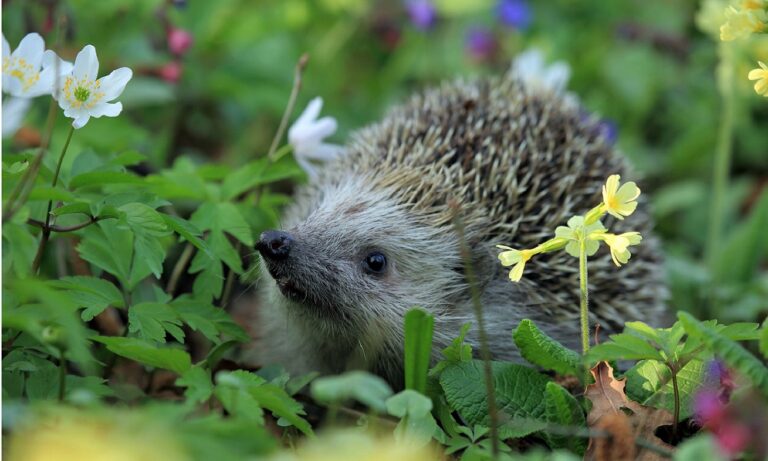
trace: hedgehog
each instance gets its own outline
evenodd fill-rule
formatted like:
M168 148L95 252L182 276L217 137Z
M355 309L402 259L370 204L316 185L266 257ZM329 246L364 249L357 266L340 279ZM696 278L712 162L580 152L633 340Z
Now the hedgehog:
M463 324L476 322L458 234L454 225L456 213L460 214L483 309L489 348L494 360L522 361L511 335L521 319L531 319L549 336L574 349L580 348L578 262L563 252L544 254L529 261L522 281L511 284L506 269L499 265L497 243L527 249L553 236L554 229L575 214L583 214L601 201L601 186L610 174L632 177L625 159L605 136L596 119L587 115L570 94L542 89L508 73L502 76L461 79L421 92L377 122L353 134L344 156L326 165L315 179L297 190L295 201L283 214L281 229L262 232L257 245L266 277L261 288L257 326L256 360L261 363L278 363L295 375L315 371L327 375L360 368L375 373L397 388L403 385L404 314L416 306L434 315L433 361L459 333ZM619 331L627 320L641 320L657 325L663 318L665 291L660 273L661 257L646 206L642 202L634 215L620 222L610 217L604 223L615 232L639 231L645 236L630 262L617 271L606 249L590 258L590 321L609 333ZM465 340L477 346L479 329L472 327Z

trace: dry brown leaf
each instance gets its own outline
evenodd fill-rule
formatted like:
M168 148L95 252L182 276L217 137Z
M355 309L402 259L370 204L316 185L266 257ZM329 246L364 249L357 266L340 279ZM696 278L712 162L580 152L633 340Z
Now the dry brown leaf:
M613 434L615 433L606 427L618 428L620 419L615 416L622 414L631 423L633 439L640 438L670 452L675 448L656 437L655 432L659 426L672 424L673 416L667 410L650 408L628 399L625 393L625 379L617 380L614 376L612 367L606 362L602 361L595 365L590 371L595 379L595 383L588 385L584 395L592 402L592 408L587 417L587 423L590 428L608 430ZM666 459L659 454L646 449L641 449L636 459L647 461L661 460ZM593 439L590 443L585 459L598 459L595 446L597 441ZM614 441L615 456L623 456L622 453L628 453L624 447L619 445ZM606 422L603 418L609 418Z

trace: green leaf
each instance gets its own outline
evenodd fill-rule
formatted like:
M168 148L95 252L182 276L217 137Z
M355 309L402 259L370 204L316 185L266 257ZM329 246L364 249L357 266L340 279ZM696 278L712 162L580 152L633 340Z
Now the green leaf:
M431 413L432 407L432 401L427 397L413 390L407 389L387 399L386 404L387 412L391 415L401 419L394 431L396 441L408 443L418 447L426 445L434 437L445 440L445 436L438 426Z
M636 360L649 359L662 361L665 359L658 350L646 341L637 336L627 333L610 335L610 342L600 344L590 349L586 356L586 360L591 363L597 362L603 360L609 361L616 360Z
M108 171L95 171L78 175L72 178L69 183L69 187L74 189L91 186L99 186L111 184L141 184L143 179L134 174L126 172Z
M413 309L405 314L404 363L405 381L406 389L412 389L422 394L426 392L428 371L431 358L434 317L422 309Z
M64 205L56 208L52 210L51 214L55 216L60 216L70 214L85 214L90 216L91 212L90 204L86 202L77 202Z
M472 361L472 349L471 345L464 342L466 335L471 327L471 323L465 323L462 327L459 335L457 338L453 339L451 345L442 350L442 354L444 358L433 367L429 374L431 376L439 376L443 369L449 365L464 362Z
M523 357L528 361L547 370L552 370L561 375L582 376L581 358L578 353L565 347L544 333L529 319L523 319L513 333L513 338Z
M68 290L73 300L80 307L85 308L81 315L83 321L89 321L99 314L109 306L118 307L124 307L124 301L120 290L112 283L106 280L94 277L86 276L70 276L49 282L51 286Z
M75 196L69 191L62 187L56 187L39 185L32 189L29 195L29 200L32 201L42 201L40 200L49 201L49 200L56 201L70 201L75 200Z
M379 412L386 412L385 402L393 393L390 387L382 378L363 371L351 371L340 375L317 378L311 384L310 388L312 396L318 401L327 404L340 404L349 400L355 400Z
M137 234L153 236L163 236L168 234L169 230L168 226L160 213L153 208L143 203L128 203L117 208L124 213L124 219L128 226Z
M721 454L722 452L717 442L712 434L708 432L701 432L700 434L686 440L678 446L673 457L673 461L727 461L727 458Z
M211 251L206 242L201 239L202 232L191 223L188 221L178 217L169 215L163 213L161 216L170 229L171 229L182 237L198 249L204 252L210 256L212 256Z
M768 359L768 318L763 323L760 331L759 348L764 358Z
M130 231L118 228L116 222L104 221L88 227L84 231L84 236L77 248L81 257L87 261L117 277L123 286L130 291L133 287L129 282L133 252L133 236ZM149 274L149 269L145 275Z
M103 344L112 352L122 357L142 363L149 366L170 370L179 374L182 374L191 368L191 359L188 353L183 350L168 347L162 348L148 341L136 338L118 337L94 336L93 340Z
M175 385L186 388L185 395L188 400L192 402L205 402L211 397L214 389L209 370L197 365L190 368L186 371L176 380Z
M37 251L38 243L33 235L31 234L26 225L19 224L11 222L3 223L2 229L3 249L3 275L8 274L11 269L19 277L28 277L31 273L32 263L35 257Z
M674 409L674 395L671 372L667 366L660 362L652 360L644 360L639 362L625 373L626 383L625 392L630 398L647 406L666 409L673 413ZM696 391L701 387L706 377L706 366L704 360L691 360L678 373L677 378L680 395L680 419L684 419L693 414L693 399Z
M298 402L288 395L284 389L272 384L264 384L257 387L251 387L250 392L259 405L269 410L274 414L289 422L306 435L313 436L313 431L310 424L300 415L304 414L303 407Z
M716 256L718 262L713 266L718 269L716 277L721 283L732 282L747 282L753 279L756 271L768 249L768 239L765 235L768 224L768 190L764 190L753 208L749 218L738 224L723 243L718 246L719 250Z
M578 427L584 427L586 424L585 415L578 401L563 387L553 382L547 382L546 387L545 399L546 417L547 421L561 426ZM586 439L561 435L548 434L547 438L550 448L565 448L582 456L586 448Z
M227 312L222 309L216 307L207 302L193 299L187 295L182 295L173 301L171 305L182 320L190 326L194 331L199 331L210 340L216 343L222 342L219 335L226 335L240 342L246 342L251 339L247 333L235 322Z
M230 200L247 191L257 186L279 180L303 175L303 171L296 164L287 157L283 157L275 162L271 162L266 158L262 158L249 163L235 170L226 177L222 185L222 198L225 200Z
M712 352L723 359L728 365L751 379L756 388L760 390L764 395L768 396L768 369L758 359L737 343L719 334L716 330L702 323L686 312L679 311L677 315L689 335L698 337Z
M543 419L545 414L544 394L549 378L528 367L515 364L492 362L492 369L496 395L497 407L509 417L515 419ZM462 362L446 367L440 375L440 383L450 406L460 414L466 423L470 425L479 424L489 426L488 406L484 381L483 361L478 360Z
M146 340L164 343L165 341L166 332L171 334L178 342L183 343L185 334L181 328L182 322L175 310L165 304L153 302L146 302L131 306L128 312L129 330L130 333L138 333L139 337Z

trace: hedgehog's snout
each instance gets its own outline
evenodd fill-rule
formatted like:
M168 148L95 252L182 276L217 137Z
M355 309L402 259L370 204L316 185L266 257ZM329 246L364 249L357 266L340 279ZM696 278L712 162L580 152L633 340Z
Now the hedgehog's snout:
M256 245L256 248L264 258L273 261L279 261L287 259L290 253L291 247L293 243L293 237L287 232L275 230L269 230L262 233Z

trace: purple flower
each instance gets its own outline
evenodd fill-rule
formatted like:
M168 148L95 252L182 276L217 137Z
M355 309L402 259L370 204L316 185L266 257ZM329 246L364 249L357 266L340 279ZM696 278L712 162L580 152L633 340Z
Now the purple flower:
M492 33L488 30L480 27L476 27L469 30L466 40L466 48L469 54L474 58L478 60L482 60L489 59L495 53L497 45L496 40Z
M720 397L718 392L704 389L700 391L695 395L693 405L695 417L698 423L705 427L719 427L723 421L726 411L725 405Z
M436 9L430 0L406 0L405 7L412 22L418 29L427 30L433 26L437 18Z
M618 136L618 127L614 121L610 119L603 119L599 121L598 129L600 133L609 144L615 144Z
M532 17L531 9L526 0L500 0L496 8L498 19L504 24L511 27L523 30L529 27Z

